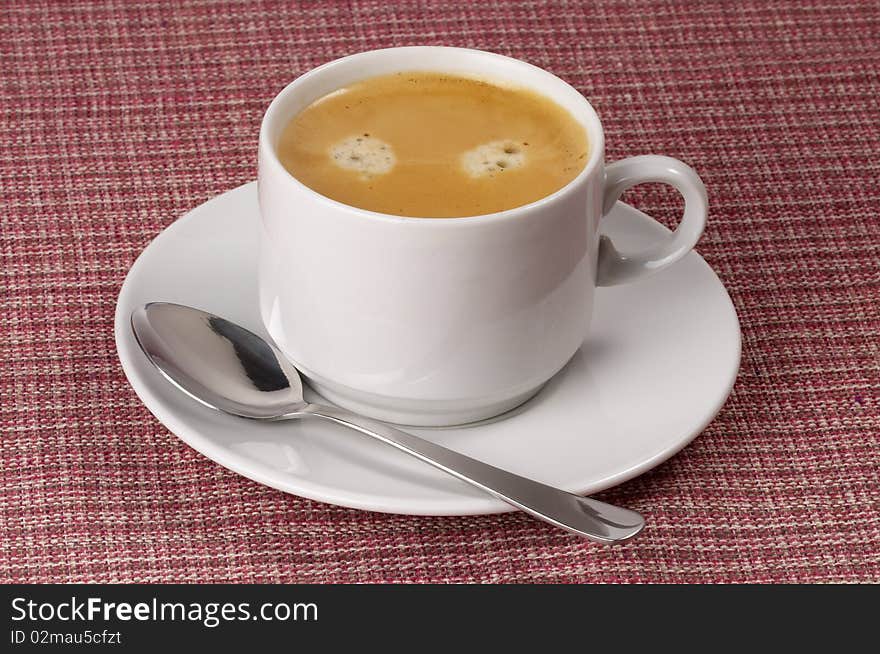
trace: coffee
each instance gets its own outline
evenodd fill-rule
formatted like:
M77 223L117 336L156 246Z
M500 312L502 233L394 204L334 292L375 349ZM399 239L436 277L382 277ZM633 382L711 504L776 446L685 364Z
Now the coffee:
M531 203L555 192L574 179L586 164L589 149L585 129L569 112L550 99L531 90L486 80L432 72L406 72L366 79L326 95L309 105L287 124L277 146L278 158L291 175L318 193L345 204L382 213L412 217L451 218L493 213Z

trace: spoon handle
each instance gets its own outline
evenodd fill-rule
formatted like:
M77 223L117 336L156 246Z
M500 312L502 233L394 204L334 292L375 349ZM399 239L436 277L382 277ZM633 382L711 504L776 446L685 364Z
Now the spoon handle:
M644 518L636 512L570 493L500 469L377 421L353 413L337 407L310 404L296 414L316 416L350 428L392 446L483 490L540 519L596 542L607 544L623 541L636 535L644 527Z

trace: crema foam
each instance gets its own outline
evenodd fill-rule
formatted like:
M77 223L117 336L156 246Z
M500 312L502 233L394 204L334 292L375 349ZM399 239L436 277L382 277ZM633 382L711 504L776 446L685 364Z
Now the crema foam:
M377 212L409 217L452 218L494 213L534 202L564 187L585 167L589 151L585 129L569 112L550 99L529 89L486 80L433 72L406 72L366 79L333 92L312 103L292 119L282 133L277 149L280 161L294 177L317 192L342 203Z

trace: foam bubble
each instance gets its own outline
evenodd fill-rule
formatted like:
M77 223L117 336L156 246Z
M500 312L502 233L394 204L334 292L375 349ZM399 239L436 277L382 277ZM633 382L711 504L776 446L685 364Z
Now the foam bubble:
M390 144L365 133L349 137L332 145L329 149L328 153L332 161L338 166L344 169L360 172L362 178L367 178L388 173L393 169L396 163L396 157Z
M476 178L499 173L524 166L526 162L525 144L511 140L497 140L476 147L461 154L461 164L465 172L470 176Z

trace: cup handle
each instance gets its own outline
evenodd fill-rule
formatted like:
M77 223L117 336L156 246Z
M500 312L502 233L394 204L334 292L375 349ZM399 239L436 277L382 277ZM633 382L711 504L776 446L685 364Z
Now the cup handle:
M603 216L608 214L625 190L640 183L655 182L666 183L676 188L684 198L685 203L683 216L678 227L673 234L641 252L633 254L622 254L617 251L609 237L602 235L599 244L597 274L597 286L609 286L625 283L657 271L679 260L693 248L704 230L708 208L707 195L703 182L692 168L674 158L656 155L641 155L614 162L606 167L603 207Z

